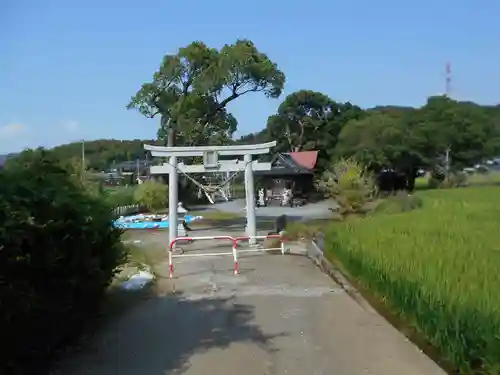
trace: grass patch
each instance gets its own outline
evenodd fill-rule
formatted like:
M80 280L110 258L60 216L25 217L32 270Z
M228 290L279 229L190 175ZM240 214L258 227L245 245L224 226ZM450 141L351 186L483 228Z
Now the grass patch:
M500 284L500 238L498 234L498 219L500 215L500 188L485 187L449 190L436 190L419 193L424 201L422 209L391 215L377 215L336 224L328 229L325 237L326 251L337 260L352 278L363 287L369 290L392 311L425 337L449 361L458 369L460 374L479 374L498 375L500 370L500 294L497 289Z
M285 236L287 240L293 240L309 239L307 240L314 239L317 234L323 231L330 224L335 220L326 219L328 220L323 219L323 220L296 221L294 221L287 223L285 231L286 232Z
M198 212L195 211L187 213L191 216L201 216L204 218L198 222L209 221L225 221L239 219L243 217L242 215L235 213L220 211L206 211Z
M427 177L419 177L415 179L415 190L424 190L428 188L429 188L429 178Z
M418 196L413 195L409 195L405 192L398 192L396 195L387 197L379 201L370 213L373 214L395 214L399 213L408 212L422 207L422 199Z
M125 231L122 236L122 240L127 246L129 257L128 263L132 266L136 266L140 264L144 264L154 269L155 265L165 260L167 255L166 254L168 244L166 243L168 236L156 236L157 231L153 230L139 230L133 230Z
M483 186L500 185L500 172L496 171L492 171L488 173L477 173L466 176L464 183L464 185L469 186ZM426 190L436 188L431 186L429 177L427 176L425 177L418 177L415 181L415 190Z
M469 176L468 175L467 182L473 185L495 185L500 184L500 172L489 172L491 173L480 174L476 174Z

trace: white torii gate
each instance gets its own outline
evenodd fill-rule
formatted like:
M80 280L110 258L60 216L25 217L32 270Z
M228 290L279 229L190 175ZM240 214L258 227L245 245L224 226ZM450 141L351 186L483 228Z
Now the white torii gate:
M252 160L253 155L268 154L272 147L276 146L276 141L266 143L250 145L224 146L168 147L149 145L144 145L144 150L151 152L152 157L159 157L168 158L168 162L158 166L153 166L149 169L151 174L169 174L169 242L178 237L178 171L184 174L195 173L234 172L245 171L246 208L247 222L246 231L248 236L256 237L256 222L255 199L253 171L271 170L271 163L261 163ZM203 156L203 164L187 165L179 161L178 158L184 158L194 156ZM219 160L218 156L243 156L244 160ZM256 240L250 240L251 245Z

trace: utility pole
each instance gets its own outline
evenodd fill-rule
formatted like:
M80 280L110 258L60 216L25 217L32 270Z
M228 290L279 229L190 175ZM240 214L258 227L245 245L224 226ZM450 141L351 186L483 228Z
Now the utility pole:
M85 167L85 142L83 138L81 141L82 148L81 146L81 153L82 151L81 158L81 179L82 183L84 181Z
M448 63L446 63L445 72L445 97L450 98L451 93L452 73L451 69L451 65L448 61ZM449 144L445 152L445 166L446 178L450 177L449 176L450 166L450 157L451 147Z
M138 157L136 160L136 183L139 184L140 178L140 162Z
M450 176L449 175L450 165L450 154L451 148L449 147L447 147L445 155L445 165L446 177Z

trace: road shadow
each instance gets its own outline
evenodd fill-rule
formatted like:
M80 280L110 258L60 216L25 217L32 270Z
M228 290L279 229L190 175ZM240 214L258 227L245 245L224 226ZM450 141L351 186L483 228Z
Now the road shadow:
M193 365L193 357L214 349L224 349L235 343L245 343L253 345L270 354L276 351L271 340L284 335L279 333L271 335L264 333L255 322L254 310L252 306L236 302L235 298L202 298L192 299L179 293L163 297L155 297L142 302L115 321L111 322L98 333L89 345L85 346L79 354L61 364L50 374L55 375L71 374L78 375L152 375L181 374Z
M193 233L197 231L218 230L240 231L244 232L246 224L246 218L240 219L218 220L202 221L193 223L189 225ZM275 228L275 219L269 218L261 218L257 217L257 230L267 230L269 231Z

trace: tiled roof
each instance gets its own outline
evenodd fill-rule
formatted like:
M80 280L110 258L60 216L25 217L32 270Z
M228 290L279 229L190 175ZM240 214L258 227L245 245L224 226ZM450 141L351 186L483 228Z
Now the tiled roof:
M298 164L303 167L311 170L314 169L316 164L318 155L318 151L304 151L300 152L291 152L287 154Z

